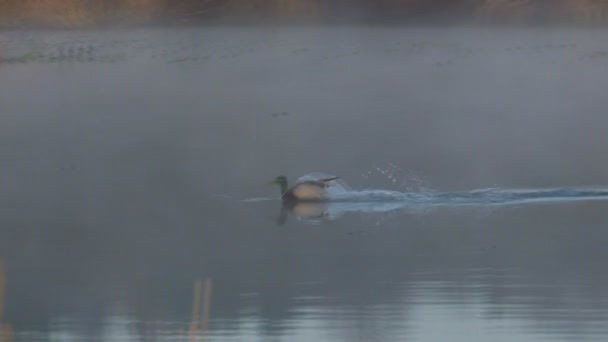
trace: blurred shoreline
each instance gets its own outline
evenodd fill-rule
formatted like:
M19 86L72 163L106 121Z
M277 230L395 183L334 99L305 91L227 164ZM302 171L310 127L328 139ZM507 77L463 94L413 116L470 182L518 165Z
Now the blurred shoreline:
M138 26L154 24L242 24L247 25L258 24L380 24L459 23L505 25L556 24L583 25L603 25L608 23L608 2L599 0L555 0L549 4L542 0L412 0L405 1L393 0L342 0L332 1L308 0L150 0L0 0L0 27L7 28L37 27L42 28L79 28L120 25L125 26Z

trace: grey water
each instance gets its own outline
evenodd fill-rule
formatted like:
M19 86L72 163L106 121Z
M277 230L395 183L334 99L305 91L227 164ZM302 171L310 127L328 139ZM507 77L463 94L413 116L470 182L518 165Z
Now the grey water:
M176 27L69 31L2 31L0 38L0 331L2 340L39 341L599 341L608 339L608 118L608 31L597 28L418 28L378 27L276 28ZM313 171L338 175L350 188L338 201L282 206L278 189L267 183L280 174L292 181Z

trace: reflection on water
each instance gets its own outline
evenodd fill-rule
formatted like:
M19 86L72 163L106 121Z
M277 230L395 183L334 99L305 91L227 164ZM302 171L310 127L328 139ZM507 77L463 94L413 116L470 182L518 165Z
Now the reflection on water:
M608 337L607 213L608 153L606 102L608 70L601 54L608 42L606 32L562 29L544 30L341 28L283 29L190 28L69 32L4 32L0 38L0 234L0 341L404 341L605 341ZM326 203L299 203L282 211L275 189L265 183L278 174L301 175L318 169L341 175L352 187L344 199Z
M100 232L93 237L77 236L72 244L53 236L44 231L10 232L17 245L2 247L22 268L14 270L8 293L6 321L16 322L16 338L37 341L75 339L84 340L195 340L222 341L245 340L404 340L431 341L439 339L469 340L472 334L480 340L571 340L580 338L602 341L608 333L608 279L603 271L605 257L605 204L571 206L560 204L504 209L481 215L468 211L436 211L431 214L399 215L387 218L379 227L365 217L346 217L329 225L304 225L290 221L278 228L263 216L276 210L276 201L270 207L254 208L249 204L216 216L183 212L167 226L153 226L133 217L115 228L90 222ZM192 292L192 274L215 280L196 281ZM159 217L172 215L168 207Z
M209 278L204 281L204 291L203 288L203 282L199 280L196 281L194 287L192 319L190 324L189 335L191 342L195 342L200 333L202 339L204 342L207 331L210 309L210 305L212 289L212 282Z

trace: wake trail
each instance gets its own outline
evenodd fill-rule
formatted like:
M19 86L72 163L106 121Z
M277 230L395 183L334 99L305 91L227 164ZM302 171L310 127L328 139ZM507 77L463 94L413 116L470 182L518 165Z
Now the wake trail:
M500 205L536 202L549 202L595 200L608 200L608 189L574 189L568 188L546 189L498 189L492 188L461 192L403 192L383 190L369 190L334 192L330 193L327 199L328 202L400 202L406 204L431 205L466 205L477 206Z

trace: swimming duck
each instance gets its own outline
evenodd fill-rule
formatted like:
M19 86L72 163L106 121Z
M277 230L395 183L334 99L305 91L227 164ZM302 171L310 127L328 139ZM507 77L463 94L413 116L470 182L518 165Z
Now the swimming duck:
M322 201L326 199L327 191L326 189L332 182L340 177L333 177L297 182L293 187L289 188L287 178L284 176L278 176L271 182L280 186L281 195L282 201Z

